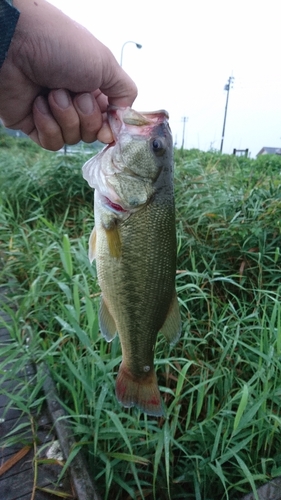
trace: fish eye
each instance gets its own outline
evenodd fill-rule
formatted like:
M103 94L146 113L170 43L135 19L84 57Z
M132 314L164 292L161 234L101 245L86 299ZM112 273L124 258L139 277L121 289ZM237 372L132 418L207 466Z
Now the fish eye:
M152 143L152 148L154 152L158 155L162 155L163 154L165 150L163 142L161 139L157 138L158 139L153 139L151 145Z
M162 142L158 139L154 139L152 143L152 146L155 151L157 151L162 148Z

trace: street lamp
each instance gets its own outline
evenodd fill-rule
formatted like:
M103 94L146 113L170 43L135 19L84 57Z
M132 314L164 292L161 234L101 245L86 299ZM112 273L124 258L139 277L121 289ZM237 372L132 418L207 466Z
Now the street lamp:
M183 126L182 142L182 143L181 149L183 150L184 149L185 133L185 124L186 124L188 120L188 116L187 118L186 116L182 118Z
M133 41L126 41L123 45L121 51L120 65L122 68L123 56L123 51L126 44L131 43L135 44L138 49L141 49L142 47L142 45Z
M227 92L226 102L224 118L223 126L221 144L220 151L222 154L224 138L225 133L225 129L227 113L228 106L229 92L234 79L234 78L232 75L230 78L229 76L228 83L224 86L224 90L228 91Z

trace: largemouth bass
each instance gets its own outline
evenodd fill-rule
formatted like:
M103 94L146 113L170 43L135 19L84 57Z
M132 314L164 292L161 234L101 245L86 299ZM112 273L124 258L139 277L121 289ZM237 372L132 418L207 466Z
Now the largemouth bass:
M102 293L99 314L100 329L106 340L111 341L118 331L122 349L122 360L116 380L116 393L118 401L126 407L135 406L150 415L159 416L163 414L161 399L154 368L154 352L158 331L162 332L170 343L176 342L180 334L180 313L175 289L176 251L175 215L173 185L173 147L167 112L162 111L139 113L129 108L108 108L108 119L115 141L86 163L83 167L83 175L91 187L95 188L94 201L95 227L91 234L89 244L89 258L96 261L98 280Z

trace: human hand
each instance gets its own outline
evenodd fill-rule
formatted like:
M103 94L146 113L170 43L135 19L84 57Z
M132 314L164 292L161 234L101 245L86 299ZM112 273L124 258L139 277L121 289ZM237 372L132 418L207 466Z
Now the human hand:
M110 50L101 43L83 27L73 21L45 0L37 0L31 3L24 0L14 0L14 5L21 13L6 59L0 71L0 115L6 127L21 130L42 147L56 151L66 144L74 144L80 141L92 142L97 139L109 144L113 139L106 117L107 103L118 106L131 106L138 94L135 84L119 65Z

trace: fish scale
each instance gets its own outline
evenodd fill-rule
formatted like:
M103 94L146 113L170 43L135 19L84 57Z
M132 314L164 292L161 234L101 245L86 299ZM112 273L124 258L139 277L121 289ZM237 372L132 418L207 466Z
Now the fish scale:
M97 262L97 268L100 286L110 305L110 312L116 319L116 326L118 331L126 332L121 341L123 345L127 344L127 349L131 342L126 342L128 330L135 329L133 351L137 352L136 346L142 341L144 329L149 335L150 329L154 338L164 322L167 314L167 309L172 299L174 279L175 253L176 247L173 234L169 234L170 221L173 217L172 208L170 214L166 214L153 207L149 206L133 215L123 223L121 231L122 256L117 262L113 261L109 267L108 263L111 258L108 249L105 231L100 230L96 244L103 256L102 260ZM163 231L159 232L158 217L163 221L163 215L167 223L167 241L163 240ZM158 245L158 251L151 252L161 235L163 245ZM131 364L133 368L135 360L132 352ZM135 219L136 217L139 231L135 230ZM153 307L147 308L148 302ZM145 352L140 355L145 358Z

